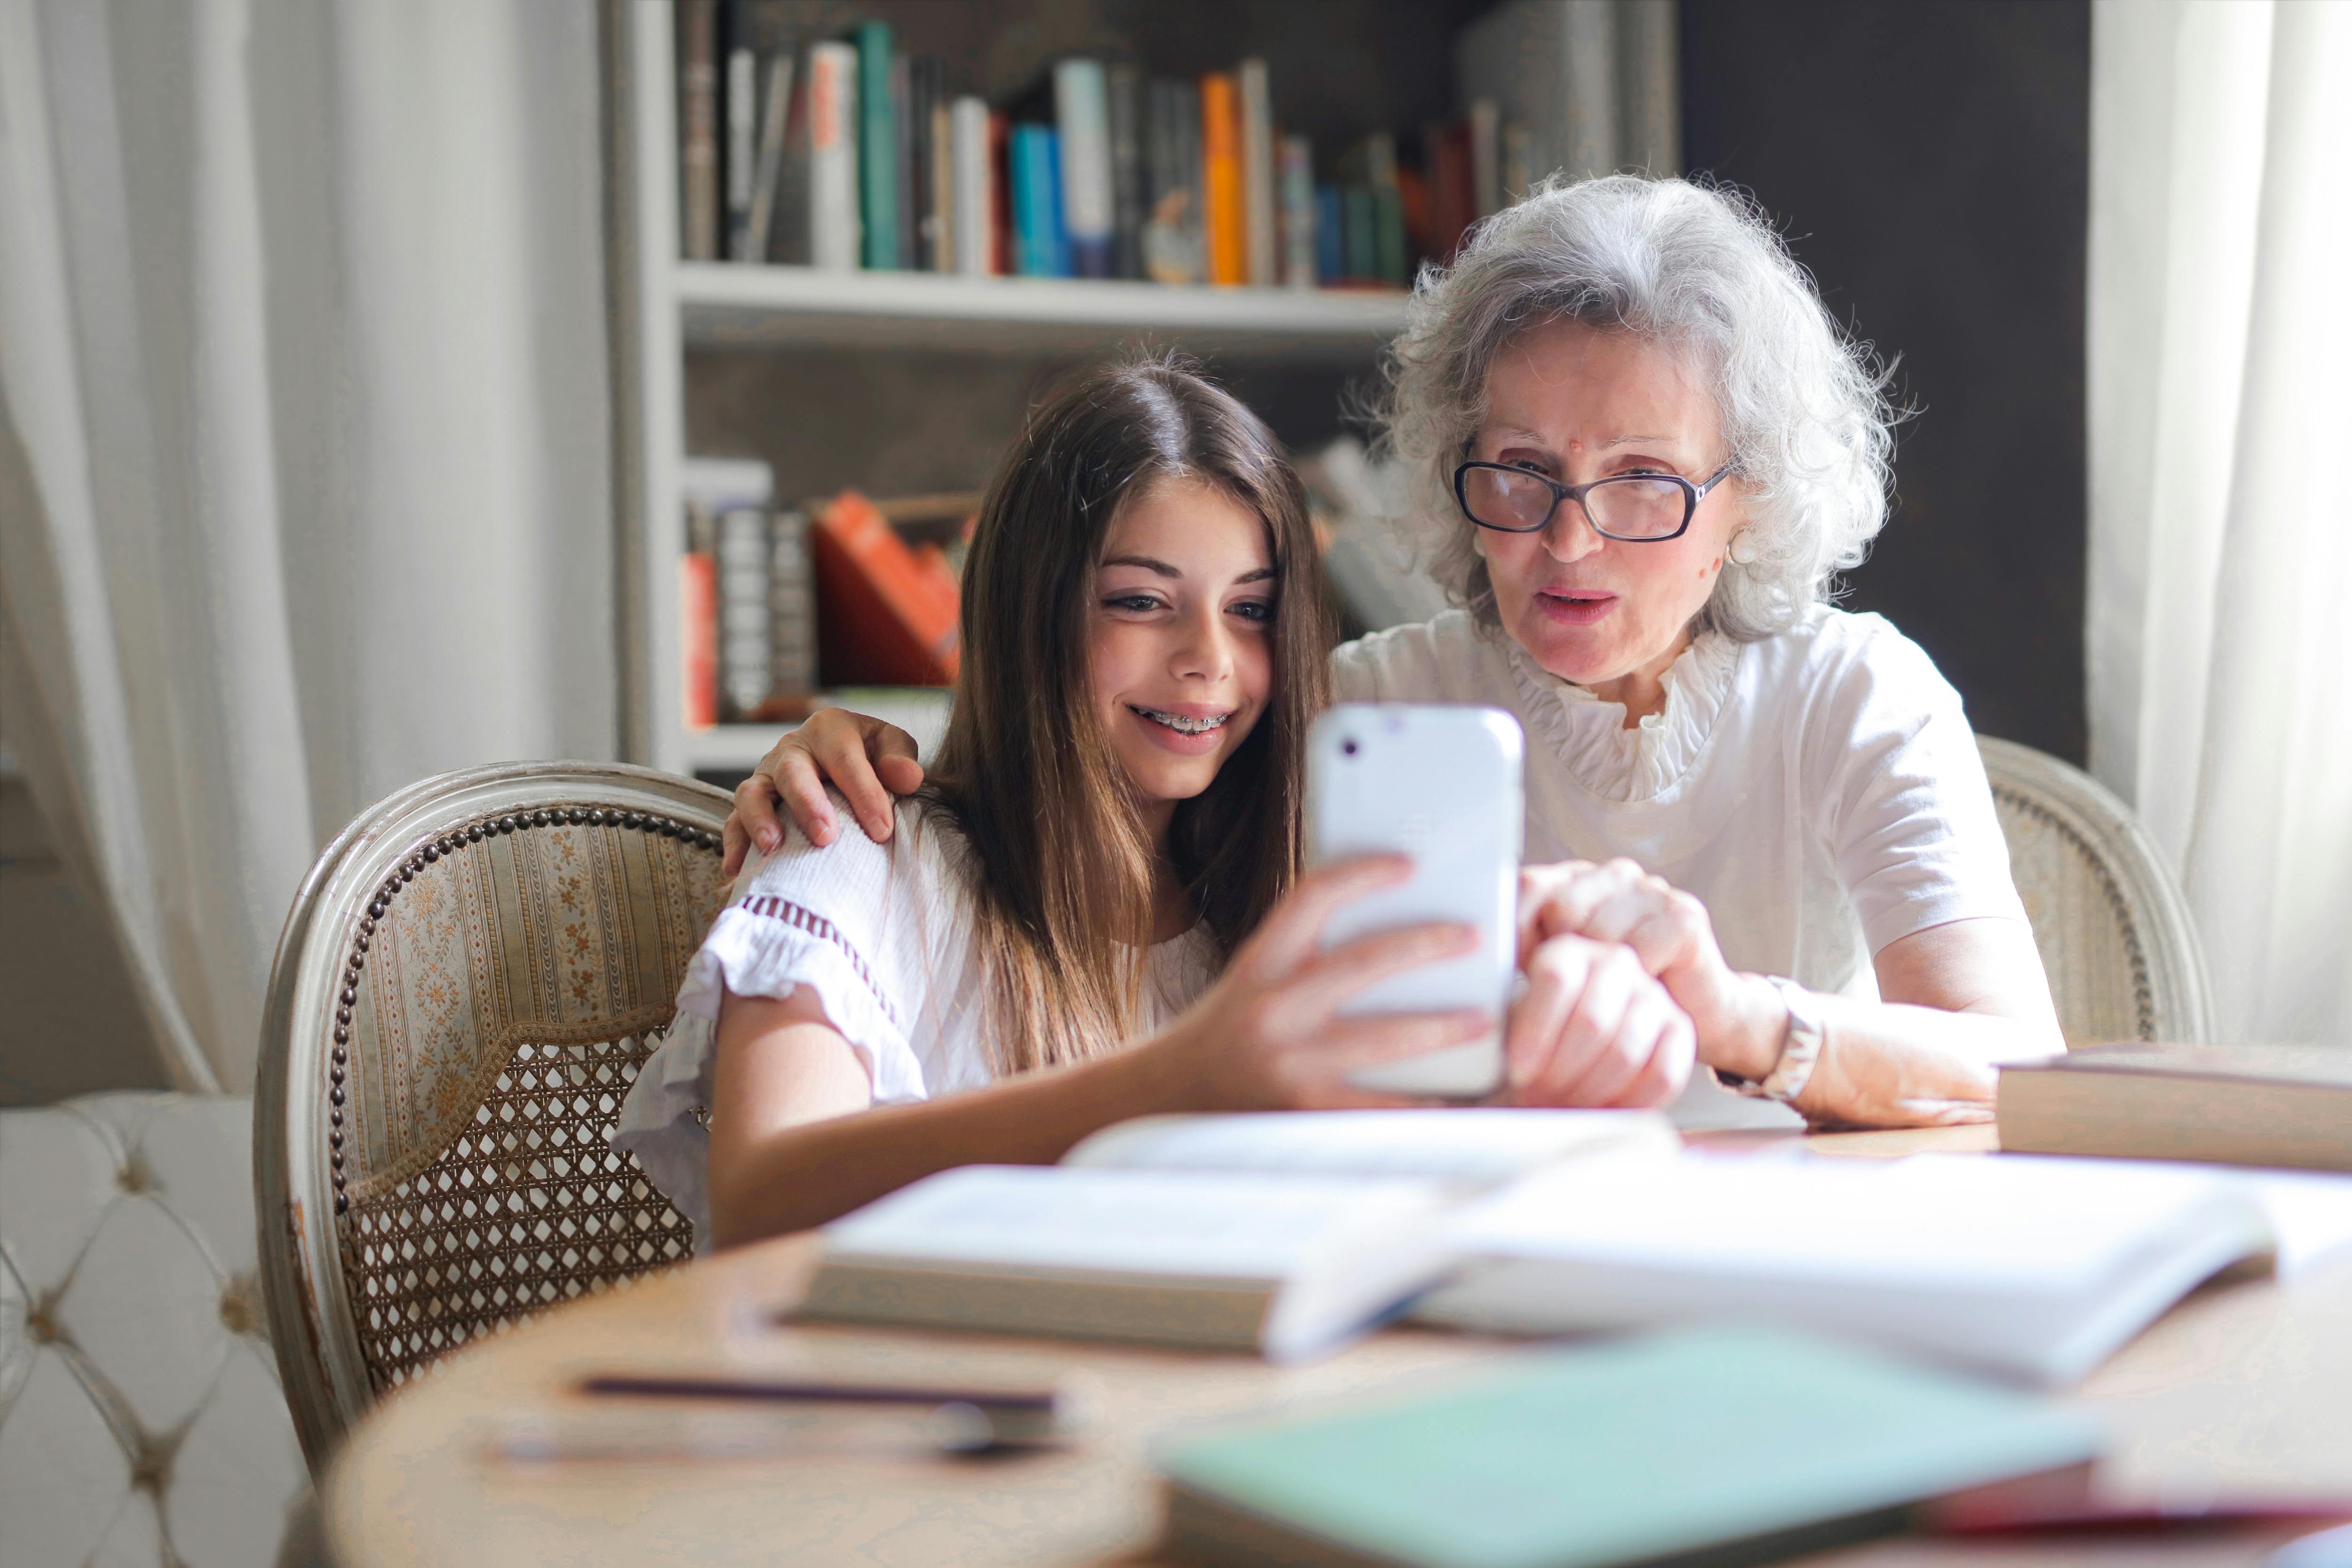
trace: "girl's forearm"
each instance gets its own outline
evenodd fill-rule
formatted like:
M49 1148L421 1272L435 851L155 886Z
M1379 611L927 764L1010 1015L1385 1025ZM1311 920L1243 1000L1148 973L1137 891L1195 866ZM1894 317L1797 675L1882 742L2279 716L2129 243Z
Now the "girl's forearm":
M971 1091L913 1104L876 1108L782 1129L743 1154L723 1176L714 1163L710 1201L715 1242L721 1248L821 1226L926 1175L969 1163L1052 1163L1087 1135L1119 1120L1173 1108L1180 1093L1160 1065L1160 1052L1142 1047L1078 1066L1028 1074Z

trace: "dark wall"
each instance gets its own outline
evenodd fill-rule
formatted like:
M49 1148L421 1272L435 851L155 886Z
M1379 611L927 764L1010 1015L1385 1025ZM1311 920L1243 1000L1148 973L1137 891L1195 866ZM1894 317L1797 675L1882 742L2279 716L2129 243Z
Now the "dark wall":
M1686 165L1748 188L1780 224L1837 317L1899 365L1893 393L1918 411L1898 437L1896 507L1870 562L1852 575L1849 607L1881 612L1926 647L1965 698L1975 727L2082 762L2085 749L2082 625L2085 539L2083 377L2090 16L2083 0L1682 0Z

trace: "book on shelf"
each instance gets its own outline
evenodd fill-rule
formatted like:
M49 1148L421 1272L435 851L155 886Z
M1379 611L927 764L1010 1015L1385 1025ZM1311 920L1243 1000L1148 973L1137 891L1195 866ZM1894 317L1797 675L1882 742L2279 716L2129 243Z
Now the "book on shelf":
M960 589L938 545L909 546L869 499L851 489L826 503L814 520L810 541L817 595L819 665L827 685L856 684L931 686L953 684L958 667L957 632Z
M1227 73L1210 73L1201 78L1199 101L1202 146L1202 184L1208 281L1218 286L1238 286L1248 282L1248 234L1242 158L1239 94L1234 78Z
M920 1181L827 1227L821 1261L801 1310L810 1316L1037 1332L1259 1352L1280 1362L1329 1350L1451 1268L1450 1251L1432 1222L1459 1194L1554 1162L1674 1143L1664 1120L1645 1112L1449 1110L1145 1118L1096 1133L1053 1167L964 1166Z
M814 43L807 52L807 261L814 267L839 271L858 268L864 249L858 168L857 53L852 46L834 41Z
M1113 184L1107 79L1101 62L1074 57L1057 62L1052 74L1055 122L1053 132L1058 162L1060 210L1067 254L1066 275L1100 279L1113 275L1115 237Z
M720 216L719 122L718 0L680 0L677 9L677 122L680 214L680 256L688 260L718 259Z
M1318 285L1335 286L1349 277L1347 267L1349 235L1347 216L1342 191L1335 184L1318 184L1315 186L1316 226L1316 265Z
M770 631L772 610L770 602L771 551L767 512L763 507L743 506L721 511L717 518L718 672L720 719L729 722L747 719L762 705L770 691L772 656Z
M911 73L913 97L920 104L919 184L924 195L919 223L920 239L919 266L939 274L954 271L954 171L950 100L945 89L945 74L940 61L932 56L917 57Z
M769 632L771 663L767 691L754 717L769 717L781 705L804 707L819 683L815 584L811 551L811 522L805 510L790 507L770 516Z
M1134 65L1115 63L1106 68L1107 124L1111 175L1113 243L1112 275L1124 279L1144 279L1141 245L1145 199L1143 129L1144 107L1142 76Z
M897 238L896 268L903 271L919 270L920 207L915 120L918 111L911 58L903 53L893 53L889 62L892 148L897 210L893 226Z
M855 162L862 230L862 262L867 269L895 270L898 264L898 241L897 174L898 149L892 96L892 29L885 21L870 20L857 27L855 37L856 72Z
M751 229L757 169L759 126L759 76L757 54L735 28L736 14L731 6L723 15L726 24L725 73L722 94L724 136L721 158L728 258L740 263L760 259L751 246Z
M1294 135L1283 137L1279 142L1280 228L1282 243L1282 283L1293 289L1313 289L1318 283L1318 212L1311 145L1306 137Z
M793 110L796 65L794 51L787 47L771 51L761 77L757 151L742 253L736 259L757 262L775 258L782 234L776 217L780 203L805 202L805 181L788 176L786 160Z
M1996 1116L2002 1148L2031 1152L2111 1156L2352 1171L2352 1048L2319 1045L2186 1046L2133 1042L2087 1047L2041 1061L2003 1065L2000 1072Z
M1014 272L1026 277L1058 277L1066 276L1060 225L1060 194L1055 131L1049 126L1023 121L1011 126L1006 159L1012 196Z
M681 567L680 632L682 722L691 730L742 716L765 699L770 659L766 512L773 489L772 471L757 458L688 458L679 469L685 531Z
M966 94L955 99L950 108L951 157L953 172L953 270L965 276L983 276L993 272L996 226L995 168L990 112L983 100Z
M1140 246L1145 277L1162 284L1181 286L1202 282L1206 277L1200 175L1199 95L1188 83L1155 79L1146 86L1146 208Z
M1255 287L1275 287L1280 280L1276 132L1267 64L1258 58L1241 60L1236 71L1247 282Z
M1160 1439L1151 1456L1167 1486L1166 1551L1182 1562L1433 1568L1505 1564L1569 1568L1775 1562L1906 1529L1912 1506L1957 1494L2081 1487L2104 1442L2098 1421L2054 1402L1811 1338L1753 1329L1706 1329L1521 1353L1405 1390L1247 1416Z

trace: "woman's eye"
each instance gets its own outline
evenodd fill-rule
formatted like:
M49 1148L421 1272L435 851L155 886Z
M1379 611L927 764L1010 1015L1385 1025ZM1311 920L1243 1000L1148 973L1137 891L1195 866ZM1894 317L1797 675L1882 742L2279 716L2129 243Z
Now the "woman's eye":
M1261 625L1270 623L1275 614L1275 605L1262 601L1244 601L1231 606L1231 611L1245 619Z

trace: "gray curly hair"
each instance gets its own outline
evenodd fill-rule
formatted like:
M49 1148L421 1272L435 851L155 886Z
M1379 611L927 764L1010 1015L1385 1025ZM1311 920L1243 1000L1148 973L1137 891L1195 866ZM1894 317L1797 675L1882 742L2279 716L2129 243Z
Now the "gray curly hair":
M1486 374L1496 353L1523 330L1559 318L1636 334L1684 357L1711 390L1758 546L1753 563L1723 571L1703 616L1731 637L1752 641L1785 630L1811 605L1829 596L1834 574L1859 564L1886 518L1894 415L1869 346L1843 334L1761 210L1743 195L1677 180L1623 174L1584 180L1549 177L1524 201L1481 224L1450 268L1423 268L1408 309L1408 326L1387 355L1385 397L1374 416L1384 447L1410 475L1415 510L1433 534L1433 574L1486 626L1497 625L1493 589L1450 484L1484 416Z

